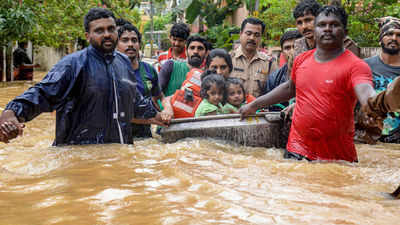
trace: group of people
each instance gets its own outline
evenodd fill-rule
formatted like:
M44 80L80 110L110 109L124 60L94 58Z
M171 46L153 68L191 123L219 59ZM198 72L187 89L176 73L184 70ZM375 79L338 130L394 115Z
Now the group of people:
M284 157L289 158L313 160L343 160L354 162L358 160L353 140L355 132L354 125L354 108L359 101L356 126L365 139L376 141L383 130L390 133L398 127L391 126L392 130L388 132L385 119L390 112L391 119L400 121L395 112L400 108L400 82L396 77L400 75L400 20L392 17L386 17L380 20L382 54L365 60L360 59L360 48L347 35L347 13L338 5L322 6L314 0L302 0L293 11L297 30L289 30L282 35L280 42L282 52L280 62L282 66L278 68L278 60L258 49L266 25L258 18L247 18L241 24L239 46L229 53L223 49L212 49L212 45L203 37L191 34L188 26L183 23L174 24L169 35L172 47L158 56L158 63L155 67L141 60L139 52L142 40L139 30L130 22L120 19L116 20L112 12L106 9L94 8L85 16L84 25L89 47L65 57L52 68L43 80L9 103L0 117L0 141L7 142L22 133L25 123L43 112L57 111L55 145L116 143L131 144L134 137L151 137L150 123L167 126L172 118L192 117L228 113L240 113L243 118L260 110L283 111L288 118L290 131Z

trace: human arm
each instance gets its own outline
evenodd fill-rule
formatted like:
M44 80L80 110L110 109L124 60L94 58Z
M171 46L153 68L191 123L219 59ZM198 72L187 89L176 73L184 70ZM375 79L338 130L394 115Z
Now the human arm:
M168 60L168 61L164 63L159 74L159 87L160 87L162 92L165 93L166 90L168 86L171 76L173 68L174 61L172 60Z
M291 98L295 97L296 92L295 90L295 86L294 82L290 79L277 87L270 92L257 98L257 99L250 103L243 106L239 109L239 113L241 114L241 118L243 118L247 116L255 113L258 109L265 108L273 104L274 104L290 100Z
M9 140L16 138L18 135L22 135L24 126L23 124L19 122L15 116L14 112L10 110L6 110L2 112L2 115L0 119L0 142L10 143L9 142Z

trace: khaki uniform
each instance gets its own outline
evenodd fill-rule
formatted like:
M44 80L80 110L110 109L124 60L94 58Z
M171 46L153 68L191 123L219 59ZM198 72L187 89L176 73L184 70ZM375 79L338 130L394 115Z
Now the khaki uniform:
M256 97L260 96L265 86L267 78L270 72L276 70L277 66L275 61L264 53L258 51L252 59L249 62L247 58L243 53L242 48L240 45L236 50L231 52L232 61L233 65L233 70L230 76L233 77L239 78L243 81L246 92Z

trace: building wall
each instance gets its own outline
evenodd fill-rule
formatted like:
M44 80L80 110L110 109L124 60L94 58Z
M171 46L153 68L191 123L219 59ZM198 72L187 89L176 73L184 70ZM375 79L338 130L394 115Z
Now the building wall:
M51 69L65 54L63 50L49 47L35 47L35 63L39 63L40 65L40 70L45 71L47 71Z

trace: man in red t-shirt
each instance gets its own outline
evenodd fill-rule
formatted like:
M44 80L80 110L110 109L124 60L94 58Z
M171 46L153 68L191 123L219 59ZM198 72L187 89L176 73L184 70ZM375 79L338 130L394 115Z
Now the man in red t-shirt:
M358 161L356 151L353 141L354 129L353 112L357 99L363 106L368 104L368 99L376 95L372 86L372 76L368 65L348 50L344 50L343 41L346 36L347 14L342 8L335 6L326 6L321 8L315 20L315 27L316 49L302 54L295 59L290 80L284 83L267 94L260 97L253 102L239 109L242 117L253 113L258 109L296 97L296 103L285 158L292 158L314 160L343 160L354 162Z
M188 26L184 23L177 23L172 26L169 37L170 42L172 47L167 51L163 52L158 55L158 72L160 72L162 66L167 60L174 59L180 61L186 61L187 55L186 57L186 52L185 47L186 41L190 34L190 30Z

